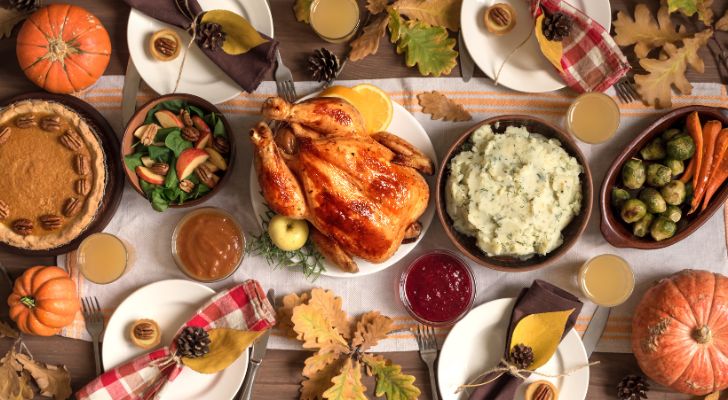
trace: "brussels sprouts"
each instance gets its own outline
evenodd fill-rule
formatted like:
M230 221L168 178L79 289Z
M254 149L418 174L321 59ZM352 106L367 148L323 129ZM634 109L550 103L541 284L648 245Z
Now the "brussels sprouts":
M671 169L672 173L672 176L675 177L683 173L684 171L684 162L680 160L669 159L665 159L662 163L666 166Z
M611 202L613 206L617 208L621 208L626 201L630 199L630 195L628 191L624 190L624 189L616 187L612 189L611 196Z
M639 199L643 201L647 208L647 211L651 213L662 213L667 209L667 205L665 201L661 195L656 189L650 188L646 188L641 191L639 195Z
M648 161L659 160L665 158L666 152L665 146L663 141L659 136L648 143L645 147L640 150L640 154L644 160L650 160Z
M633 234L638 237L642 237L646 236L650 229L651 224L654 219L654 215L648 213L641 219L633 224Z
M638 221L644 217L647 213L647 208L644 202L638 199L631 199L626 201L622 207L620 214L623 220L628 223L632 223Z
M652 238L657 241L661 241L673 237L677 229L677 225L672 221L662 216L658 216L652 224L650 231Z
M646 178L646 169L642 160L636 159L631 159L626 162L622 168L622 181L625 186L630 189L639 189L644 185Z
M665 185L671 181L672 175L672 170L664 165L656 163L654 163L647 166L646 181L649 186L657 187L661 187Z
M664 141L668 141L672 139L678 135L682 133L681 130L674 128L670 128L663 132L661 136Z
M680 135L668 141L666 145L666 152L668 157L673 159L680 160L684 161L690 158L694 155L695 149L695 144L691 136L684 136Z
M662 216L676 223L680 220L682 216L682 212L680 208L678 206L672 205L668 205L666 211L660 214Z
M682 181L676 180L671 180L668 184L664 186L660 189L660 193L664 199L667 204L672 205L678 205L682 204L685 200L686 196L686 190L685 185Z

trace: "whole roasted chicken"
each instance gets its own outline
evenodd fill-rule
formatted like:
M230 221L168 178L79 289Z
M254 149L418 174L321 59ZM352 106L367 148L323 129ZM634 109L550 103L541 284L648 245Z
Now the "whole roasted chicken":
M291 104L277 96L266 100L261 111L266 119L283 122L275 135L265 122L261 122L249 132L254 148L255 167L264 198L275 213L298 219L310 221L312 241L327 259L345 271L352 272L359 271L353 256L376 263L388 260L403 242L417 239L422 229L418 220L426 209L429 199L429 187L421 174L432 175L434 166L432 160L398 136L384 132L370 134L365 131L363 119L358 110L343 99L322 97Z

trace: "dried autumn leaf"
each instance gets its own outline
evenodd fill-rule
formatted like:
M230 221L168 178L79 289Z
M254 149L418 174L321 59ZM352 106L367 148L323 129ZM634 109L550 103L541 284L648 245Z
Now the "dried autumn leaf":
M444 27L452 31L458 31L460 28L460 13L462 0L398 0L394 5L396 11L410 19L418 20L430 25Z
M393 322L391 318L382 315L377 311L372 311L362 315L357 325L357 328L354 334L352 342L352 347L358 348L360 352L364 352L377 344L381 340L385 338L392 328Z
M15 26L21 21L25 19L29 14L25 12L21 12L17 10L9 8L0 7L0 39L4 38L8 38L12 35L12 31Z
M204 13L201 20L202 23L216 23L222 26L223 31L227 34L223 42L222 49L225 53L232 55L238 55L243 54L256 47L268 41L269 40L261 36L245 18L233 12L226 10L212 10Z
M541 51L546 58L559 72L563 72L563 67L561 64L561 60L563 56L563 46L562 41L548 40L543 33L543 21L546 15L542 14L537 17L535 25L535 35Z
M323 399L323 393L332 386L332 379L339 374L339 372L344 364L345 358L342 357L329 364L311 376L307 377L301 384L301 393L300 400L314 400Z
M373 15L379 14L385 10L388 4L388 0L367 0L367 4L366 7L369 12Z
M206 374L212 374L221 371L226 368L236 360L264 331L244 331L227 328L216 328L208 331L210 341L209 352L201 357L194 358L182 357L182 361L184 365L198 372Z
M300 295L300 296L294 293L284 296L282 300L282 306L277 309L277 316L278 326L283 332L287 336L291 338L297 338L298 334L294 331L291 319L293 313L293 309L299 305L304 304L310 299L310 294L307 292Z
M512 333L510 345L511 350L514 346L521 344L531 347L534 355L534 360L529 369L534 370L542 366L552 357L558 346L561 340L567 320L574 311L574 309L569 310L532 314L528 315L520 320L516 325Z
M691 94L692 86L685 76L686 69L689 64L695 71L700 73L704 72L704 64L698 53L699 49L704 46L713 34L711 29L694 34L694 38L683 39L684 47L678 48L669 42L662 48L667 58L663 59L640 59L640 64L648 73L634 76L638 93L647 104L660 108L671 108L671 90L673 86L682 94Z
M615 34L614 40L619 45L624 47L629 46L634 44L635 55L639 58L647 57L648 53L653 49L661 47L667 43L674 43L690 35L686 32L684 26L680 26L677 31L670 18L668 10L665 6L658 9L656 21L652 15L649 8L644 4L638 4L635 8L633 20L627 13L621 11L617 14L617 18L613 23Z
M45 364L37 362L24 354L17 354L16 359L22 366L25 371L29 372L39 389L42 396L48 397L52 397L56 400L64 400L69 398L72 394L70 373L65 366L58 366Z
M714 392L705 396L704 400L719 400L720 396L720 391L715 391L717 392Z
M304 363L303 375L310 378L314 376L329 365L337 360L341 357L341 353L333 352L327 352L319 351L306 359Z
M416 377L402 373L401 366L388 362L384 357L367 354L362 356L362 360L367 366L367 371L370 376L376 376L376 382L375 395L378 397L386 396L386 400L415 400L420 396L420 391L414 384Z
M707 25L711 25L714 15L712 9L713 0L665 0L670 13L677 11L679 11L685 15L690 17L697 13L700 20Z
M715 29L722 31L728 31L728 11L726 11L726 13L717 21L715 25Z
M341 297L335 296L333 292L315 287L311 292L311 298L308 302L309 305L318 310L331 325L336 328L341 335L347 340L351 337L351 328L349 318L342 306L343 302Z
M432 119L441 119L447 121L468 121L472 119L472 117L468 111L463 108L460 104L456 103L444 95L436 91L419 93L417 97L420 105L423 109L423 113L430 114Z
M347 358L344 365L341 369L340 374L331 379L333 385L323 393L323 398L329 400L367 400L365 393L366 388L361 381L362 376L361 365L358 361L354 361L350 358Z
M300 22L310 23L310 10L313 0L295 0L293 8L296 19Z
M449 37L446 29L440 26L430 26L420 21L404 21L395 10L390 9L389 29L392 43L396 43L397 54L405 54L406 66L411 67L417 65L420 74L425 76L430 75L438 76L449 73L455 67L458 53L454 50L455 40Z
M33 398L34 394L29 381L28 375L22 371L22 367L16 359L17 355L13 346L0 361L0 399L17 400L28 400Z
M0 321L0 338L11 338L16 339L19 337L19 333L9 325L6 323L2 321Z
M294 329L303 341L303 347L309 349L325 349L330 352L347 352L349 349L348 343L340 333L326 317L314 306L310 304L304 304L295 308L291 319L294 325Z
M365 27L361 35L350 43L351 49L349 56L351 61L357 61L377 52L381 37L385 34L388 23L388 18L386 15L382 15Z

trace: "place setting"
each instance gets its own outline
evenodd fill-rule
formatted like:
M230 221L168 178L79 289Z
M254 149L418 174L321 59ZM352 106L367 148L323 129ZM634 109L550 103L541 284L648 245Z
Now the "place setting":
M0 165L7 175L0 183L0 291L7 305L0 317L0 398L107 400L163 399L516 400L648 399L661 398L719 400L728 394L725 317L728 309L728 116L725 86L728 9L717 1L530 0L127 0L118 5L11 0L1 7L0 40L10 41L18 67L5 75L35 89L17 94L15 83L0 87Z

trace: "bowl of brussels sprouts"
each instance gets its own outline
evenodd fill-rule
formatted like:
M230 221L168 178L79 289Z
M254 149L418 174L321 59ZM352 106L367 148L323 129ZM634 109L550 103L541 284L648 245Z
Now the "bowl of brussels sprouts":
M728 186L723 169L728 165L728 128L728 113L726 109L704 106L688 106L673 110L657 120L629 143L624 151L614 160L605 177L600 192L601 232L605 239L614 246L644 249L655 249L667 247L689 236L707 221L728 199Z

